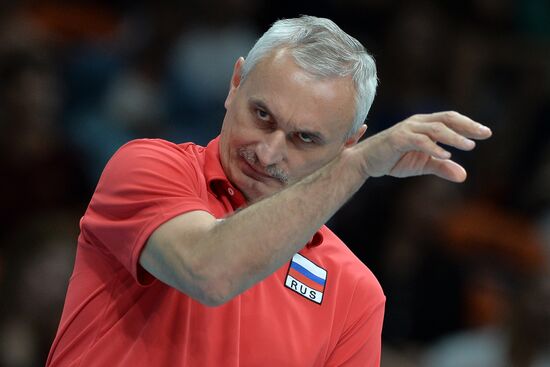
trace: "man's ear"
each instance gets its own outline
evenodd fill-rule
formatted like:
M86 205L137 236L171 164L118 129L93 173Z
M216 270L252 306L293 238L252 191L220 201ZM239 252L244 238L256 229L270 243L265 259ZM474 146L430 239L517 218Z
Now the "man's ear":
M226 110L231 103L235 93L241 83L241 78L242 66L244 62L244 57L239 57L235 63L233 73L230 82L230 88L224 104Z
M363 124L357 131L357 132L346 140L345 145L346 148L351 146L355 145L364 134L365 133L367 129L367 125L365 124Z

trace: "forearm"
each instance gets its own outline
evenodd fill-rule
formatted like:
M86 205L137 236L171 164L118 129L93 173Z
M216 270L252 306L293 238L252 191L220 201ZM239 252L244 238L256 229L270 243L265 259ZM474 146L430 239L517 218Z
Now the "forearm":
M463 182L467 172L459 165L449 159L449 155L437 143L448 145L464 150L471 150L475 144L465 137L484 140L491 135L490 130L470 119L455 112L445 112L425 115L416 115L351 147L346 148L332 161L311 175L272 196L258 202L225 219L216 221L208 212L187 213L170 221L155 232L141 257L141 263L149 271L166 283L208 304L220 304L245 290L275 271L308 242L312 236L358 189L367 178L388 175L399 177L433 174L455 182Z
M362 185L366 178L354 161L353 151L349 149L328 164L312 174L276 194L254 204L219 222L203 236L201 243L195 247L204 258L197 263L206 264L205 272L216 277L218 284L221 280L224 297L230 298L240 293L272 273L286 262L310 240L313 235Z

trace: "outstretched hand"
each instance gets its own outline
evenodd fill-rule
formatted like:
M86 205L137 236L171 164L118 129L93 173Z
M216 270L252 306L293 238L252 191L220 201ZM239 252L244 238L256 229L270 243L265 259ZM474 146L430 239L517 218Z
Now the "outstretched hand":
M492 134L490 129L457 112L449 111L429 114L414 115L399 123L369 138L357 145L357 148L361 150L364 158L364 169L368 176L375 177L386 175L397 177L404 177L433 174L445 179L456 182L463 182L466 178L466 172L463 167L450 159L451 154L439 145L438 143L450 146L467 151L472 150L475 146L475 142L471 139L481 140L489 138Z

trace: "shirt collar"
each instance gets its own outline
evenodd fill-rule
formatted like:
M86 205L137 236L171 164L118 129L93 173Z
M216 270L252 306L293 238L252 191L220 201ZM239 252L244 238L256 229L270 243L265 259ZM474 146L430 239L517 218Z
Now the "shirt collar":
M204 172L208 188L216 197L225 196L229 199L234 210L246 206L246 200L243 194L231 184L226 175L221 164L219 148L219 143L220 137L218 136L207 145L206 150ZM314 234L311 240L307 243L306 247L311 248L319 246L323 241L323 236L320 230Z
M209 143L206 148L206 152L204 172L208 187L211 192L218 197L222 196L226 196L235 210L246 205L246 200L243 194L232 185L225 174L221 163L219 151L219 141L220 137L218 136Z

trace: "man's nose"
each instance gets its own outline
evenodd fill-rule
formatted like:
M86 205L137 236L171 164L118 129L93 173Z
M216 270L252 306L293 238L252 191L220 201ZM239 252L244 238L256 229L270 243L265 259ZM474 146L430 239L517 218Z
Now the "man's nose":
M256 153L260 163L265 167L278 163L285 159L286 155L286 137L284 132L278 130L270 133L265 136L263 140L257 146Z

